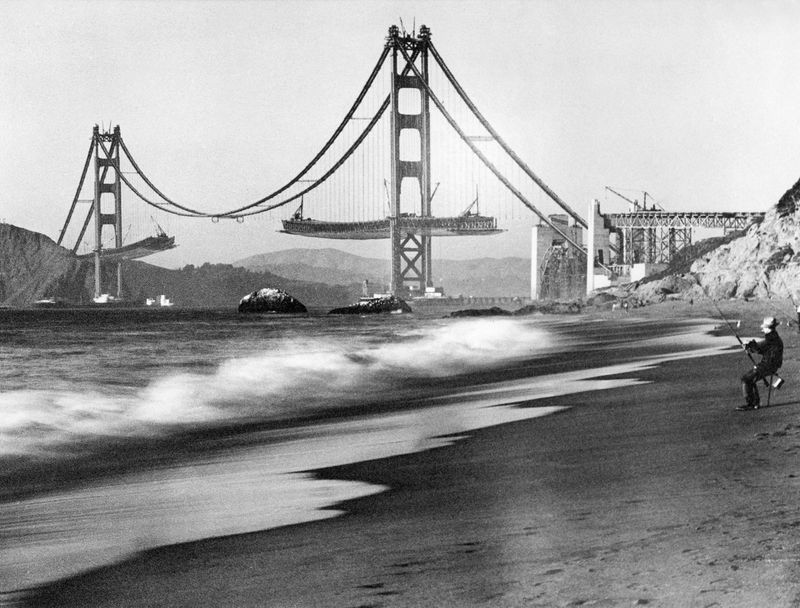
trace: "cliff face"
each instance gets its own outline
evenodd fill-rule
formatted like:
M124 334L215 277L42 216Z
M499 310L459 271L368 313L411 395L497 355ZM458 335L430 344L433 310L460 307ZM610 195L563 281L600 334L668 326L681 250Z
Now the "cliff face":
M792 297L796 300L800 299L800 205L800 180L766 214L764 220L759 224L750 226L743 235L722 244L701 255L690 266L688 271L667 273L666 277L660 276L630 287L629 294L645 302L661 299L666 295L685 298L710 297L715 299L744 298Z
M698 278L701 286L708 295L715 298L764 298L776 295L783 296L796 295L800 287L800 219L796 212L782 217L774 207L769 211L761 224L751 227L744 236L713 251L693 264L691 270Z
M25 306L40 298L53 297L59 299L79 301L88 295L87 280L91 280L92 268L90 264L80 262L70 251L58 245L47 236L8 224L0 224L0 305L11 306Z

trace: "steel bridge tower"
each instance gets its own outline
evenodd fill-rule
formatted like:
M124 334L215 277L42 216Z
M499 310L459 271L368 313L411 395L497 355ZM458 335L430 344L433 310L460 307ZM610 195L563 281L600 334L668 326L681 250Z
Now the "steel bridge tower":
M141 195L121 172L120 157L121 150L135 167L136 173L152 186L148 179L141 174L123 142L119 126L115 126L112 132L105 131L101 132L99 126L95 125L85 163L73 201L58 237L57 244L62 246L78 203L89 203L89 208L71 250L81 260L93 259L94 265L94 297L98 298L102 292L102 261L116 264L116 299L122 298L122 261L139 258L174 247L174 237L170 237L158 226L160 234L123 246L122 217L122 186L123 182L142 199ZM83 254L78 253L91 220L94 215L94 247L90 253ZM94 181L91 199L80 199L92 160L94 167ZM114 228L114 246L103 249L103 228L106 224ZM193 212L185 207L179 207L186 212ZM154 207L159 205L143 199Z
M423 25L418 36L400 35L399 27L392 25L389 30L387 45L391 50L391 68L392 72L390 100L391 114L391 175L390 200L391 210L389 219L391 250L391 293L396 294L406 293L406 282L418 284L420 293L433 286L431 265L432 239L431 234L416 234L403 229L401 225L401 195L404 179L417 181L413 190L419 193L419 215L423 218L431 218L430 106L429 97L424 83L428 83L428 49L431 31ZM401 136L405 132L417 131L419 144L419 156L415 159L401 158ZM417 113L405 113L401 107L401 94L405 98L418 94L419 103ZM419 61L418 69L422 79L409 71L408 63ZM410 62L404 60L401 67L398 61L401 48L409 54ZM403 91L414 91L404 95ZM407 151L408 147L404 146L402 150Z
M102 231L104 225L113 226L115 235L115 248L120 249L122 245L122 205L119 152L121 139L119 126L114 127L113 132L101 132L96 124L93 130L94 151L94 188L93 213L95 220L95 234L94 265L95 269L94 292L95 298L102 294L101 279ZM122 265L120 260L117 264L117 299L122 297ZM113 199L113 211L109 213L103 213L103 195L110 195ZM110 142L109 152L107 156L103 151L103 142Z

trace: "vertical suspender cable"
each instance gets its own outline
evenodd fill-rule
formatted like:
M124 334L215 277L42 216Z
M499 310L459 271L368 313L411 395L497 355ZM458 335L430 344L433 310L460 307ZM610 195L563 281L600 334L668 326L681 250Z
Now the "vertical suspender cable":
M572 216L574 220L585 228L588 228L588 223L568 205L537 176L507 144L493 128L478 110L456 80L431 42L429 46L431 52L439 65L456 90L475 116L500 145L503 149L538 186L548 194L548 196Z
M483 153L469 139L440 102L438 98L421 76L415 65L409 64L426 89L430 98L450 125L470 148L507 188L545 223L561 236L581 254L586 255L585 250L544 215L515 187L509 181ZM411 61L405 50L401 45L398 49L407 62Z

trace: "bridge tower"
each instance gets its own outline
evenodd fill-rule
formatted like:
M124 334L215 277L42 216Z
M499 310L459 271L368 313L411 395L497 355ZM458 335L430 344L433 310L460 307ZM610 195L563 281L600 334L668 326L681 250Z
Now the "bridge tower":
M93 213L95 220L95 234L94 263L95 269L94 292L95 298L102 294L101 283L102 231L104 225L113 226L115 234L115 247L119 249L122 245L122 207L119 153L121 139L119 125L111 132L101 132L96 124L93 131L94 157L94 186ZM117 298L122 297L122 276L121 261L117 261ZM104 149L104 143L110 143L107 156ZM102 212L105 206L110 212ZM109 204L114 204L112 210Z
M418 193L419 203L416 213L423 218L431 218L430 115L429 96L423 82L428 83L428 66L430 29L423 25L417 37L406 34L401 35L398 27L393 25L389 29L387 45L391 50L391 67L392 71L390 100L391 108L391 177L390 200L391 210L389 219L391 250L391 292L396 295L404 294L409 283L418 285L420 293L424 293L426 287L432 287L431 252L432 237L428 234L415 234L401 228L401 195L404 185L413 189L414 194ZM414 130L418 134L419 152L414 158L403 158L401 152L409 152L410 146L401 146L401 139L412 139ZM422 79L412 73L405 60L399 66L400 48L407 52L412 62L420 62L417 66Z

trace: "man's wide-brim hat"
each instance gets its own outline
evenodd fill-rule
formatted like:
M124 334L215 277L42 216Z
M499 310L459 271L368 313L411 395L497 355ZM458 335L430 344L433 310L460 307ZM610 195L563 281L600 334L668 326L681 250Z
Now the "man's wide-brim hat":
M779 323L775 317L765 317L762 322L761 327L764 328L773 329L778 326Z

